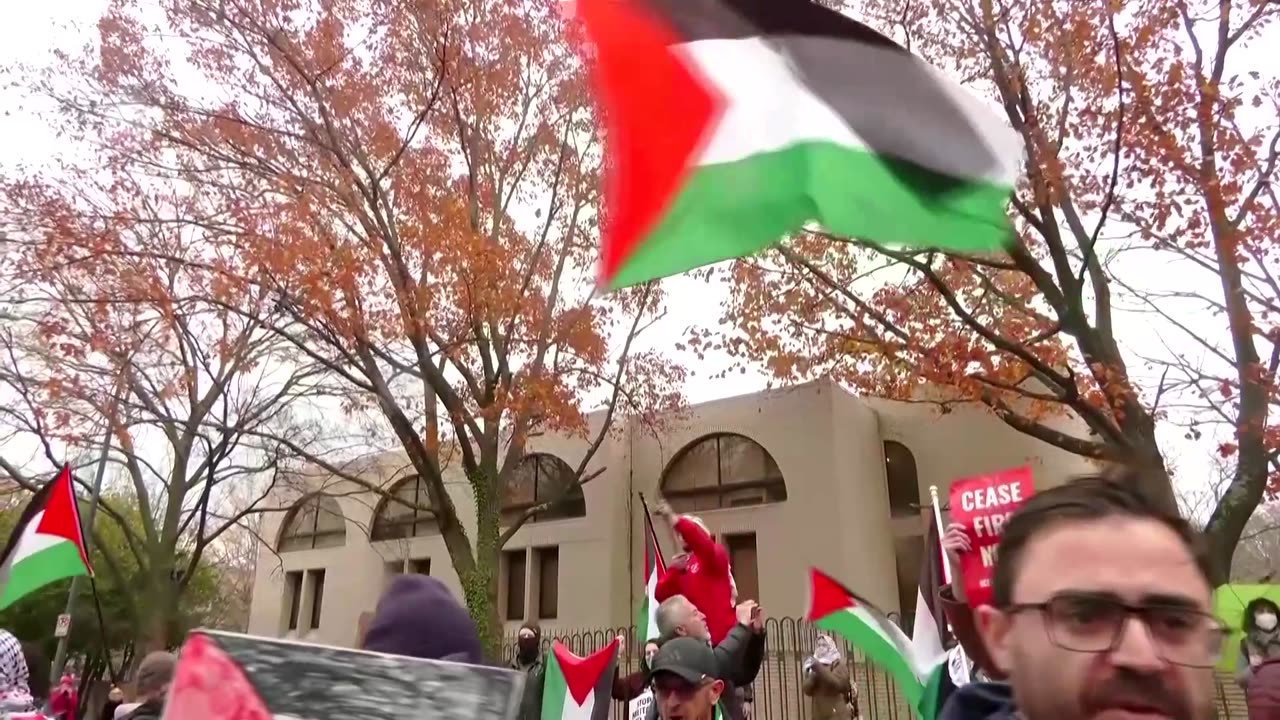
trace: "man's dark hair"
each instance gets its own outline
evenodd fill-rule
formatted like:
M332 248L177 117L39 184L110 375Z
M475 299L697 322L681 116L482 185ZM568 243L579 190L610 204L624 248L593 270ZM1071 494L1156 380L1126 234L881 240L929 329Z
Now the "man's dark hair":
M1032 495L1012 515L1005 526L998 546L992 585L993 604L997 607L1005 607L1012 603L1013 588L1020 570L1021 557L1028 543L1035 537L1063 523L1084 522L1119 516L1151 520L1166 526L1181 539L1195 560L1196 567L1211 586L1211 565L1200 536L1183 518L1163 508L1160 504L1137 487L1143 473L1129 466L1106 474L1082 476Z

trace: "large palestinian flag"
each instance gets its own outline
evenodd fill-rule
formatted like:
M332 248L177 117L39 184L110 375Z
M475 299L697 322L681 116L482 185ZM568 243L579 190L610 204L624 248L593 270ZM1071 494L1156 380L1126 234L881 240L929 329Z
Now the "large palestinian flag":
M1000 247L1010 235L1005 209L1023 157L1020 137L975 97L941 73L869 27L808 0L577 0L575 11L594 47L593 77L606 125L609 154L608 219L601 247L601 282L611 287L625 286L759 251L812 221L837 234L888 245L937 247L960 251L988 251Z
M23 597L48 584L64 578L81 575L93 575L84 544L84 539L69 469L65 465L55 479L38 490L27 505L12 532L0 560L0 609L6 608Z
M656 583L661 574L665 572L665 565L650 514L642 496L641 500L645 515L644 531L645 539L645 552L644 581L645 593L637 620L636 640L642 652L644 644L659 637L659 633L656 622L656 615L658 604L656 597Z
M587 657L578 657L558 641L553 642L551 652L547 654L541 720L607 720L609 714L613 676L617 660L617 638L603 648Z
M811 568L809 605L806 618L821 628L837 633L864 653L866 657L880 666L891 676L907 701L920 712L924 720L931 720L936 710L936 700L929 702L931 694L936 698L936 671L946 659L942 654L925 657L913 646L911 641L887 615L869 602L853 593L837 581L815 568ZM931 678L935 681L931 692L925 692Z

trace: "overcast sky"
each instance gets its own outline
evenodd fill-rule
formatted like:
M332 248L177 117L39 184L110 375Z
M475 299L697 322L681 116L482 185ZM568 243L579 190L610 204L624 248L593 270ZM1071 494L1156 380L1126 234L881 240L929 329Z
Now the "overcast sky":
M18 3L8 6L4 23L0 23L0 67L17 62L40 64L47 62L52 47L76 48L95 35L94 22L106 4L100 0L56 0L42 3ZM720 313L711 296L723 297L723 291L689 279L669 280L671 313L649 332L644 345L670 348L690 326L715 327ZM58 145L47 128L27 110L18 107L13 93L0 89L0 166L24 161L37 164ZM1165 454L1176 467L1181 486L1198 486L1211 467L1210 458L1220 439L1209 436L1197 443L1183 439L1184 430L1167 425L1160 431ZM728 363L725 358L712 358L699 364L690 356L685 363L697 372L686 391L693 402L755 391L765 386L766 379L757 373L736 374L720 380L712 377ZM1120 311L1116 323L1118 339L1126 349L1146 349L1149 355L1166 345L1174 349L1193 349L1180 334L1142 314ZM1128 281L1149 289L1177 289L1206 280L1204 276L1174 267L1162 267L1158 273L1150 271L1149 257L1118 261L1112 270ZM1222 321L1189 307L1179 314L1193 330L1202 331L1207 338L1224 334ZM1140 363L1133 361L1131 371L1140 376L1146 376ZM1266 53L1260 51L1247 60L1263 60ZM1 87L14 78L0 78Z

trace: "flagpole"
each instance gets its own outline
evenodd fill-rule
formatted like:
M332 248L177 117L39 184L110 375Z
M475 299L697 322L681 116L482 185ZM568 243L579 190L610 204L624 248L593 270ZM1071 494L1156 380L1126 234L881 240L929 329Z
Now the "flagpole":
M92 535L101 488L105 473L110 451L114 420L118 404L118 395L113 395L106 421L106 426L92 488L83 536L86 558L90 554L92 543ZM52 666L51 680L56 683L65 670L71 632L69 627L68 632L59 640ZM76 576L72 578L64 613L69 617L73 615L83 576ZM104 646L103 651L108 654L108 664L110 648Z
M665 569L666 564L662 554L661 548L657 541L657 536L654 524L653 525L652 517L642 492L637 492L645 515L645 519L649 533L653 537L654 541L656 557L655 560L658 566Z
M938 490L936 485L930 485L929 489L932 505L932 511L934 515L934 519L939 533L939 545L938 550L941 554L944 580L948 585L952 582L950 563L946 553L941 544L941 538L944 531L944 527L942 522L941 509Z

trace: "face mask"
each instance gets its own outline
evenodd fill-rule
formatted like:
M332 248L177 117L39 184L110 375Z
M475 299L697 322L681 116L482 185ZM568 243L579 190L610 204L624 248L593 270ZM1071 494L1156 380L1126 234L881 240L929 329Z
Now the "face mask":
M1255 614L1255 623L1257 627L1265 631L1269 632L1275 629L1277 625L1277 616L1269 612Z
M531 660L538 656L538 638L520 638L520 660Z

